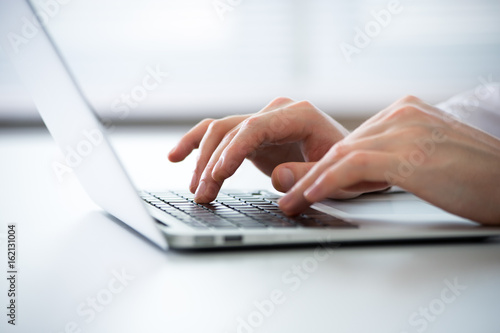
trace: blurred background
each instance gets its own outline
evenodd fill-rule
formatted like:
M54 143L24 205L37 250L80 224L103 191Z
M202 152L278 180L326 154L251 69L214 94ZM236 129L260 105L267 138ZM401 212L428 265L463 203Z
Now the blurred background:
M287 96L298 100L307 99L328 113L346 121L366 118L406 94L416 95L431 103L438 103L454 94L481 84L481 79L498 81L500 77L500 0L402 0L394 2L397 13L391 13L389 1L365 0L140 0L60 0L33 0L87 98L100 115L119 123L141 124L170 122L185 123L232 114L256 112L276 96ZM4 54L0 50L0 121L1 125L22 124L42 124L35 108Z

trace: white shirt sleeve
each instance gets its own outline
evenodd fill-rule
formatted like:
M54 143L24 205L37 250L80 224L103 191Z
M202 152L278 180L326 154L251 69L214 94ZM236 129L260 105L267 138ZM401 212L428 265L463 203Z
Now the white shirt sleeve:
M463 122L480 129L495 137L500 138L500 83L488 83L479 86L472 90L453 96L448 100L438 104L437 107L453 115Z

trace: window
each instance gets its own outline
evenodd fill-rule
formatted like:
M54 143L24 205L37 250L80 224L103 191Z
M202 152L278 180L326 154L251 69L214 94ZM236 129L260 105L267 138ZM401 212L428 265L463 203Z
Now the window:
M33 0L48 20L48 27L89 100L103 116L117 116L119 107L129 102L128 120L217 117L228 114L255 112L276 96L284 95L297 99L308 99L329 113L340 116L368 116L405 94L412 93L434 103L463 90L472 88L483 80L500 80L500 2L495 0L389 1L361 0L312 0L308 1L290 0L140 0L69 0L63 5L54 0ZM0 118L29 118L37 116L34 108L4 56L0 53ZM140 89L147 75L155 71L168 72L168 77L155 81L147 79L148 89Z

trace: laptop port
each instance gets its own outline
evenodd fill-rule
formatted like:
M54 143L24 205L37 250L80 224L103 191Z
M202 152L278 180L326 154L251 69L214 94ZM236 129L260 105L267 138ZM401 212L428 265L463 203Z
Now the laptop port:
M244 236L238 235L227 235L229 236L224 236L224 242L227 243L235 244L238 243L242 243L243 237Z

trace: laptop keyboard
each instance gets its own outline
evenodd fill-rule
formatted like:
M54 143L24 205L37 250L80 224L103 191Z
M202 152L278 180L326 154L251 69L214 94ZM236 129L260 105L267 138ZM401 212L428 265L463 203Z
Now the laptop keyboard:
M315 228L356 228L356 226L332 216L310 208L300 215L293 217L286 216L279 208L277 202L279 197L270 195L270 193L257 192L251 193L220 193L214 202L207 204L199 204L194 201L194 195L189 192L170 192L142 192L141 196L143 200L192 227L199 229L235 229L242 228L246 229L269 228L296 228L300 227Z

